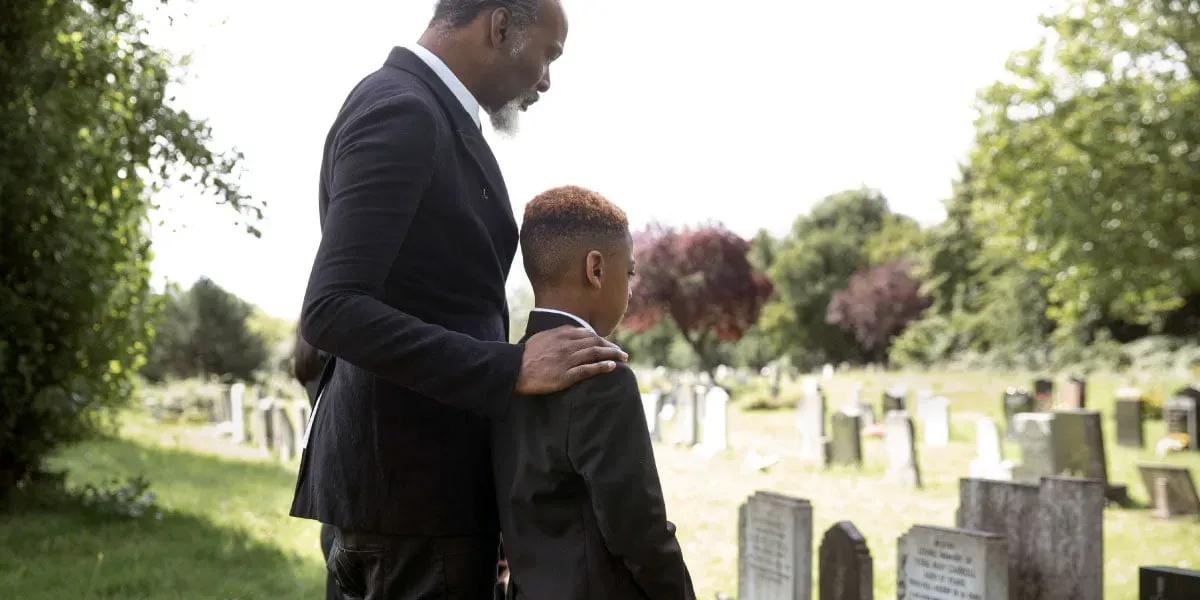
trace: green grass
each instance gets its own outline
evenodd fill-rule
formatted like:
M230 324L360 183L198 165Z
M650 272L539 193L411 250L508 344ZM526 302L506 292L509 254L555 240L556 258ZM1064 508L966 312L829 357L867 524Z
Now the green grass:
M233 447L198 428L156 426L139 417L130 418L119 439L90 442L62 452L53 466L70 470L72 484L145 474L163 507L161 521L150 516L130 521L103 520L85 514L69 503L0 513L0 597L32 600L119 599L202 599L320 598L324 574L316 524L287 517L294 481L295 465L281 465L249 447ZM801 464L795 455L799 444L794 411L730 412L732 452L711 459L683 449L660 445L656 450L671 519L676 522L700 597L712 597L715 591L736 592L736 518L738 505L755 490L767 488L813 501L816 543L833 522L850 519L867 538L874 561L876 597L891 598L895 589L895 539L916 523L952 526L959 478L965 476L974 453L974 419L981 415L1000 417L1002 389L1014 383L1029 385L1025 375L854 374L827 383L831 407L849 402L854 380L865 382L864 398L876 405L883 387L904 379L913 390L928 386L952 400L952 443L945 448L917 450L926 488L914 490L882 480L886 461L881 440L865 440L865 468L825 470ZM1106 598L1136 598L1137 566L1150 564L1200 568L1200 521L1193 519L1157 520L1144 509L1111 509L1105 513L1105 564ZM1097 377L1089 383L1090 404L1104 412L1110 479L1127 484L1134 499L1145 503L1146 494L1136 470L1137 462L1164 462L1188 467L1200 476L1200 453L1156 459L1150 450L1139 452L1114 446L1110 399L1118 379ZM782 460L767 472L746 472L741 465L749 450L779 454ZM1151 446L1162 434L1162 422L1150 422L1146 437ZM1152 386L1163 396L1183 382L1166 380ZM1019 458L1014 447L1007 447L1008 458Z

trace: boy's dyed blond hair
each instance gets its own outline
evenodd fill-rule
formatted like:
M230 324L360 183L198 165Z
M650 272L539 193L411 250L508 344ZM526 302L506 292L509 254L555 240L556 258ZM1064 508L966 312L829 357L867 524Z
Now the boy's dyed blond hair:
M609 257L615 243L626 239L629 235L629 227L626 215L622 210L597 192L577 186L563 186L544 191L526 205L520 239L525 270L534 288L560 283L574 264L593 250L599 250Z

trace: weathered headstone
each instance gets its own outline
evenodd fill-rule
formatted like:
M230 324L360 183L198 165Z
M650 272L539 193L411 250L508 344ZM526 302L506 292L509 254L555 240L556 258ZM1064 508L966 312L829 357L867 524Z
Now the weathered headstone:
M272 417L272 411L276 399L272 397L259 398L255 403L253 414L252 431L255 443L261 450L269 452L274 446L275 433L274 428L275 423Z
M1063 401L1063 407L1070 409L1082 409L1086 408L1086 395L1087 383L1085 378L1081 376L1074 376L1069 378L1066 386Z
M728 446L727 426L728 422L728 404L730 397L727 391L718 385L708 389L703 399L704 407L704 419L702 423L703 432L701 438L704 446L708 449L715 451L724 451Z
M809 501L771 492L757 491L739 508L738 598L749 600L810 600L812 585L812 557L813 533L812 508Z
M831 425L831 437L829 463L836 464L862 466L862 451L859 415L844 410L833 413Z
M1120 446L1136 448L1141 448L1145 447L1144 424L1144 401L1139 398L1121 398L1116 401L1115 408L1116 434L1116 443Z
M1194 451L1200 451L1200 389L1193 387L1185 387L1174 394L1163 406L1163 415L1168 434L1182 434L1188 437L1187 448Z
M1138 469L1151 501L1155 517L1170 518L1177 516L1200 515L1200 498L1190 472L1187 468L1178 466L1154 464L1139 464Z
M926 445L934 447L941 447L949 444L950 432L950 416L949 401L946 397L936 396L925 401L922 411L923 432Z
M916 524L897 541L897 600L948 600L952 599L1001 600L1015 600L1010 593L1009 570L1010 557L1005 537L993 533Z
M1052 426L1055 415L1050 413L1021 413L1014 416L1011 429L1014 438L1020 446L1022 457L1022 463L1013 467L1013 479L1024 481L1037 482L1043 477L1057 475L1061 470L1061 460L1057 454L1058 448L1054 442Z
M1139 600L1193 600L1200 599L1200 571L1190 570L1164 566L1144 566L1139 568Z
M1003 459L1003 448L998 427L992 419L984 417L979 419L976 424L976 434L977 456L970 465L970 477L977 478L1003 480L1011 480L1013 467L1012 463Z
M883 422L885 444L888 460L886 476L889 480L901 482L916 487L921 487L921 480L917 456L913 422L906 412L894 411L887 414Z
M805 393L797 403L797 414L800 437L800 458L807 462L827 464L827 439L825 433L825 420L826 400L822 392L818 389L806 389Z
M697 426L697 403L696 388L694 384L682 383L676 398L676 404L674 414L674 436L672 440L674 444L690 447L696 444L698 435Z
M1106 501L1104 483L1098 480L1048 477L1035 484L976 479L960 480L960 500L956 521L957 527L1000 534L1008 541L1009 583L1013 600L1103 600L1103 513Z
M1035 405L1033 397L1026 391L1015 387L1008 387L1002 398L1002 402L1005 418L1006 439L1015 439L1013 435L1013 420L1015 415L1023 413L1031 413L1035 412Z
M826 532L819 548L819 600L873 600L873 563L866 541L854 525L848 521L842 521L837 523Z
M1060 460L1060 470L1056 475L1073 476L1104 481L1106 486L1106 498L1123 506L1128 503L1127 487L1122 484L1116 484L1109 481L1108 475L1106 453L1101 416L1099 412L1085 409L1063 409L1055 412L1055 418L1052 424L1053 433L1052 437L1057 447L1056 454Z
M286 405L281 401L276 401L270 408L270 418L272 422L272 449L282 462L289 462L295 455L298 449L295 444L298 427L292 423Z
M884 392L882 397L881 412L881 417L886 417L887 413L893 411L906 411L906 405L907 389L898 386Z
M1034 380L1034 390L1035 412L1045 412L1052 409L1054 402L1054 382L1046 378L1042 378Z
M232 436L233 442L239 444L245 442L247 435L245 419L244 397L246 388L245 384L241 382L237 382L232 385L230 389L230 404L232 428Z
M659 424L659 417L662 394L659 391L655 390L641 396L648 431L652 440L657 442L661 440Z

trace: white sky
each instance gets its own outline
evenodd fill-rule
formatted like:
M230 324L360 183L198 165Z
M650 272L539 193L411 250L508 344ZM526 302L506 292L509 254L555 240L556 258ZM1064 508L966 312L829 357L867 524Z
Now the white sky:
M861 0L850 3L804 0L564 0L571 25L565 54L551 69L553 89L524 116L521 135L511 141L488 135L506 178L519 221L524 202L547 187L570 183L595 188L623 207L636 227L656 219L679 225L717 219L746 237L763 227L779 234L823 196L863 184L882 190L895 209L928 224L943 218L941 203L972 138L974 92L1001 77L1008 53L1030 46L1041 32L1035 17L1048 9L1051 0ZM202 274L277 317L296 318L318 241L317 180L322 147L328 127L353 84L383 63L391 47L415 41L430 18L433 0L342 0L338 3L271 0L205 0L187 8L190 18L154 32L159 42L177 53L192 53L191 78L179 89L178 104L213 125L220 147L234 146L246 154L244 189L269 204L261 240L242 233L229 210L197 198L161 196L168 226L154 228L155 276L188 285ZM509 285L525 279L517 261Z

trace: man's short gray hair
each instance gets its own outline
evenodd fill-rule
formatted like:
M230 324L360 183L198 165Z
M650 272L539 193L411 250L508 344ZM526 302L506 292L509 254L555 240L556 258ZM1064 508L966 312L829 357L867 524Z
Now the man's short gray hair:
M517 28L522 28L536 22L541 0L437 0L432 21L439 24L443 24L453 28L462 27L474 21L484 9L506 8L512 16L514 24Z

